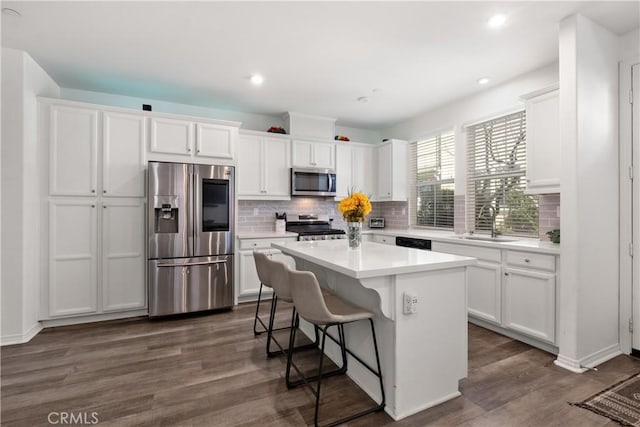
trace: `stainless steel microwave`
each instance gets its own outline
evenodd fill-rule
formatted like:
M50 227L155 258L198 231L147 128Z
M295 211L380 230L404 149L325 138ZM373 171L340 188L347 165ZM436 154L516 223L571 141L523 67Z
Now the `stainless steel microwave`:
M323 196L330 197L336 195L336 175L335 171L328 169L315 169L291 168L291 196Z

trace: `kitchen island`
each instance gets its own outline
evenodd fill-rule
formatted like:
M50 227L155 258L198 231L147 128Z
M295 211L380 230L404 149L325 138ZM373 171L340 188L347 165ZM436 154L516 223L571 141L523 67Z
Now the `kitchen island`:
M349 301L373 312L380 354L386 398L386 411L393 419L398 420L460 395L458 381L467 376L467 308L466 267L475 263L475 259L471 258L409 248L366 242L357 250L349 249L346 240L277 243L272 246L295 259L297 269L315 272L320 284ZM345 325L347 348L372 365L375 361L370 331L365 321ZM377 379L367 370L350 357L348 375L376 401L380 401ZM338 346L328 340L326 354L339 365L340 358ZM407 297L414 301L414 313L405 313L404 303ZM301 329L309 336L313 336L313 327L301 321Z

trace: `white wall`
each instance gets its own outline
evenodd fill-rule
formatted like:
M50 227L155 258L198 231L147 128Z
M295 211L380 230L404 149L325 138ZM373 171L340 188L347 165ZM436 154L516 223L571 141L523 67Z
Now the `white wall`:
M563 224L561 246L562 255L560 297L559 354L556 364L578 372L584 366L595 365L619 353L618 286L619 281L618 226L619 210L618 187L619 182L618 157L618 37L584 17L577 15L564 19L560 25L560 102L561 136L563 167L561 178L563 188L561 218Z
M366 143L374 144L381 143L382 139L379 132L375 130L363 129L345 126L341 126L336 123L335 130L336 135L343 135L348 137L350 141Z
M383 138L398 138L411 141L430 136L437 132L448 129L455 129L456 155L455 195L466 195L466 144L464 138L463 126L482 120L491 118L525 108L520 96L546 87L558 82L558 63L553 63L517 77L503 84L493 87L488 87L478 94L446 104L436 109L429 111L409 120L401 122L380 132Z
M40 263L40 218L41 192L39 186L40 173L37 128L37 96L59 97L59 87L29 55L21 51L2 48L2 55L2 216L1 228L2 240L2 323L0 330L2 344L26 341L39 330L38 322L40 278L38 267Z
M619 42L619 53L619 59L623 61L635 59L640 55L640 28L629 32L620 37Z

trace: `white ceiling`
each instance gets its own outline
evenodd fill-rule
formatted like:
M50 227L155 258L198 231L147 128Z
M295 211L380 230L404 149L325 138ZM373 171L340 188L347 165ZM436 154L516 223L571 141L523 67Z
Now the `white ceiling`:
M558 21L577 11L620 35L640 26L640 1L619 2L313 2L32 2L2 2L2 6L19 10L21 17L2 15L2 46L26 50L62 87L112 93L231 110L276 115L292 111L338 118L338 124L373 129L410 118L444 103L486 89L475 82L484 75L492 79L486 88L557 60ZM487 19L497 12L509 15L506 26L498 31L487 28ZM262 88L253 87L247 79L251 73L262 73L266 79ZM361 95L370 98L366 104L356 101Z

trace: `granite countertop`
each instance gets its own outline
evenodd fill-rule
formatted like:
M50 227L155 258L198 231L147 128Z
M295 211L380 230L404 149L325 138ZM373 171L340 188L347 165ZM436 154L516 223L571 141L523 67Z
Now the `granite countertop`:
M360 249L349 249L347 239L340 240L310 241L301 241L277 243L272 243L272 247L280 250L284 253L292 256L301 258L331 270L359 279L438 270L468 266L476 263L476 259L467 257L370 242L362 242Z

